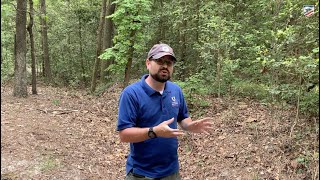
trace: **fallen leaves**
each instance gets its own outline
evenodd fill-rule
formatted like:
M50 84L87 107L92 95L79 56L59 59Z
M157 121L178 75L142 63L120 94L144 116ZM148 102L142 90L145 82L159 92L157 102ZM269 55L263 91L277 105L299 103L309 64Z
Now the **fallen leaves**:
M246 123L257 122L257 119L252 117L250 117L245 121Z
M10 169L18 169L16 162L28 159L28 166L19 166L19 171L15 171L17 178L38 179L46 179L50 177L57 179L72 179L76 177L88 179L124 179L125 173L125 164L129 149L129 143L121 143L115 130L117 119L117 103L121 89L116 87L98 97L87 95L86 92L63 90L56 88L39 86L39 95L28 97L28 101L22 101L12 97L10 92L3 91L4 98L1 105L1 114L3 118L1 122L1 152L3 165L1 174L10 173ZM179 155L182 179L187 180L201 179L205 180L222 179L296 179L300 177L294 170L301 169L305 172L314 169L318 160L318 140L316 132L310 131L304 136L300 136L302 142L286 141L287 137L286 131L273 131L270 111L266 106L250 101L227 101L211 97L207 98L211 105L205 109L203 117L209 116L214 118L214 130L209 135L188 133L179 139ZM52 153L61 166L36 174L32 174L32 168L41 155ZM312 157L308 159L308 169L306 163L295 159L304 151L309 150L314 147ZM291 112L283 111L277 113L285 120L279 122L279 128L288 126ZM302 127L308 127L307 122L300 127L302 133Z

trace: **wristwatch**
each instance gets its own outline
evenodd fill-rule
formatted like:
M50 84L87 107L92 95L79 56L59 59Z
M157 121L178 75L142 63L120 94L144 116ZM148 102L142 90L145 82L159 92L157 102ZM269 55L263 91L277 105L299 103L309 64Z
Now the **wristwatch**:
M155 132L153 131L153 127L150 127L148 131L148 138L149 136L152 140L152 138L156 138L157 136Z

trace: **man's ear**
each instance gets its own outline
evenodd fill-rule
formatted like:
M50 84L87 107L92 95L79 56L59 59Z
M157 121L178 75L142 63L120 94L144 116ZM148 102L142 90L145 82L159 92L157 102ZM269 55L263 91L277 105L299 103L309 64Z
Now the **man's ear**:
M146 63L145 61L147 69L149 69L149 68L151 61L148 59L146 59Z

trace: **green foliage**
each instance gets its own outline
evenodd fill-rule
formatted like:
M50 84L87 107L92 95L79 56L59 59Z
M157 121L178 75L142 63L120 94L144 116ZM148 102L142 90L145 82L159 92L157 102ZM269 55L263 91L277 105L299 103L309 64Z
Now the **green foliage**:
M86 0L76 1L69 1L71 2L57 0L57 1L47 3L48 26L49 26L48 32L50 52L50 56L52 67L52 71L55 75L54 79L56 84L65 86L78 87L83 84L85 84L89 81L91 73L91 68L93 65L95 57L95 44L96 30L98 26L99 14L101 12L96 10L101 8L101 3ZM42 56L37 56L40 61Z
M175 81L182 89L183 90L186 97L191 97L193 93L199 94L201 95L208 94L209 91L205 84L205 79L201 76L204 76L200 73L196 73L190 77L185 81Z
M300 98L300 109L303 114L314 116L318 114L318 86L307 93L305 87L310 83L319 83L319 11L316 5L316 13L310 17L304 17L301 8L306 4L314 4L313 0L307 2L296 0L272 1L265 0L253 1L239 1L235 4L232 0L220 1L212 1L208 0L200 1L183 0L173 1L128 0L116 0L116 12L110 16L114 24L115 32L112 48L106 49L99 58L113 62L108 68L112 81L122 81L128 59L132 58L133 78L140 77L145 71L144 61L148 50L154 43L161 42L168 43L174 49L178 62L175 66L175 79L184 91L187 99L193 107L204 107L209 104L204 100L199 100L198 94L205 95L238 96L256 98L270 103L283 102L296 106ZM48 26L49 55L55 83L61 85L75 87L82 87L90 78L96 54L96 32L98 25L101 6L101 2L85 0L73 1L53 0L47 2L47 12L46 19ZM2 1L1 9L1 82L12 77L14 68L14 57L15 7L7 1ZM38 76L42 75L42 62L41 39L38 14L35 15L34 30L37 68ZM27 56L28 68L31 64L29 50ZM34 5L36 12L40 2L35 0ZM98 92L102 91L108 83L104 82ZM133 54L129 53L133 48ZM27 47L31 46L28 41Z
M232 88L234 95L242 97L248 97L255 98L259 100L264 100L269 99L268 87L266 85L262 84L255 83L248 81L239 81L233 83Z
M208 100L203 98L203 96L209 93L209 86L206 86L205 79L201 76L204 76L200 73L201 74L196 74L190 77L185 81L175 81L182 89L189 108L190 109L190 113L193 113L193 116L199 116L199 117L205 113L204 108L208 107L210 104Z
M14 43L15 23L15 10L13 5L12 4L8 4L5 2L1 2L1 83L2 83L8 80L13 76L14 68L14 56L13 52L14 48Z
M60 100L58 99L53 99L52 102L55 106L59 106L60 104Z
M53 169L58 168L60 166L60 162L51 155L49 155L45 157L44 158L40 165L40 170L43 172L49 171Z
M140 54L145 48L144 46L147 37L144 33L143 29L149 21L149 14L151 10L151 1L147 0L119 0L114 2L117 6L116 10L113 14L108 17L112 19L114 23L117 30L117 34L115 35L113 41L115 45L111 48L106 49L104 53L100 57L101 59L108 60L114 59L115 63L108 67L108 70L115 74L119 75L124 73L125 67L131 55L129 54L130 48L134 48L134 53Z
M302 113L309 116L315 116L315 117L319 116L319 86L317 86L311 91L307 93L306 94L305 92L300 101L300 108Z
M1 83L3 83L10 79L12 76L13 78L14 72L14 63L12 55L7 49L3 49L2 55L5 55L4 59L1 65Z

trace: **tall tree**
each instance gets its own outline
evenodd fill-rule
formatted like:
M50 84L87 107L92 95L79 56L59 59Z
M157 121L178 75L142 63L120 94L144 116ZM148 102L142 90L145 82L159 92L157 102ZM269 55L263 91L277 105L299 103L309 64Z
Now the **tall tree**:
M148 28L145 28L150 18L151 4L151 0L138 0L134 1L130 0L121 0L116 2L117 7L115 13L110 16L115 24L117 32L113 39L114 45L112 48L108 48L101 56L102 59L110 60L113 59L115 60L111 67L109 67L110 71L125 78L121 79L126 87L130 79L131 68L136 64L134 60L136 58L135 55L142 53L145 59L145 49L147 42L149 38L149 34L146 33ZM139 64L144 61L138 60ZM124 73L124 76L121 75Z
M26 62L26 22L27 20L26 15L27 5L26 0L17 0L16 21L16 28L15 49L15 63L14 74L15 78L13 92L13 96L20 97L25 97L28 95L27 90L27 83Z
M47 30L47 18L48 20L46 13L46 2L45 0L41 0L40 3L40 7L41 15L40 19L41 27L42 47L43 55L43 74L46 79L47 82L50 82L52 78L50 62L49 55L48 39Z
M112 41L114 34L114 26L112 20L109 16L113 14L115 10L115 5L113 2L113 0L108 0L107 5L107 9L106 16L107 16L104 28L104 32L103 45L102 49L104 50L108 48L111 48L113 44L112 45ZM110 64L113 64L113 60L109 60L111 61L102 61L101 70L101 80L105 82L108 75L109 75L107 70L105 69L108 68Z
M160 10L159 14L160 12L159 27L158 25L159 36L157 36L156 44L157 43L159 43L165 40L165 31L166 33L165 29L166 31L165 25L165 21L164 17L165 19L164 12L167 10L164 7L164 5L163 0L160 0ZM156 1L155 4L157 3Z
M187 60L186 59L187 55L186 50L187 52L187 37L186 33L187 25L186 14L188 14L187 11L186 6L187 8L186 3L185 1L181 1L181 6L183 10L181 19L182 18L179 31L180 47L180 60L182 64L181 69L181 71L180 78L184 81L187 74L187 70L186 65Z
M124 87L125 87L129 84L130 78L131 68L133 59L134 51L135 40L134 38L136 34L136 30L132 30L129 37L129 43L128 56L127 63L125 69L124 83Z
M96 88L97 83L97 79L100 71L100 67L101 61L99 57L101 53L102 49L102 40L103 30L102 32L105 22L106 10L106 6L107 0L103 0L102 3L100 18L99 27L98 25L96 40L96 55L94 67L92 76L91 87L91 92L94 92Z
M3 61L3 54L2 41L1 42L1 65Z
M33 4L33 0L29 0L29 7L30 11L29 14L30 18L29 23L27 27L28 33L29 31L30 40L30 44L31 48L30 49L31 59L32 79L32 94L37 94L36 83L36 65L35 54L34 39L33 32L32 28L33 28L34 11Z
M83 50L83 46L82 42L83 40L82 35L83 37L82 32L82 21L81 16L78 16L78 21L79 29L78 27L79 41L79 47L80 57L81 67L82 75L82 79L85 84L86 87L87 83L85 75L85 67L84 63Z

